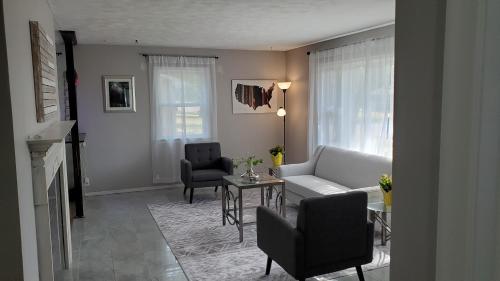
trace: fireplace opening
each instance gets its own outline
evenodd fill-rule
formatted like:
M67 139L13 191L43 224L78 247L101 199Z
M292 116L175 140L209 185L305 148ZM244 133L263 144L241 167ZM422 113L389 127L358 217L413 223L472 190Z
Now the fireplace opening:
M48 190L48 195L50 224L52 248L53 265L53 269L56 279L64 269L65 261L66 260L64 248L65 243L63 234L64 228L63 211L62 196L60 178L60 169L59 169L50 186Z

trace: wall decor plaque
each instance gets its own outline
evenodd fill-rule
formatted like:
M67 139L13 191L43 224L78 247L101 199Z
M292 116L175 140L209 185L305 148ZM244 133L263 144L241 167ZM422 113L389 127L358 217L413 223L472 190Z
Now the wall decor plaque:
M232 92L233 114L250 113L273 113L277 112L278 97L277 92L278 89L276 80L232 80Z
M30 21L30 32L33 70L36 110L36 114L37 122L42 123L54 118L58 116L57 90L56 89L57 79L55 45L54 41L41 27L37 21Z

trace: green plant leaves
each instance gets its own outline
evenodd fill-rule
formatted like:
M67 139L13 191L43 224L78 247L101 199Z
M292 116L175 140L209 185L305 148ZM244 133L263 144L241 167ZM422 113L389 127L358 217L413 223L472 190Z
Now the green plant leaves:
M380 187L386 192L388 192L392 190L392 176L390 176L386 174L385 174L380 177L379 182Z
M272 154L274 156L278 155L280 153L284 154L284 147L280 145L278 145L274 147L269 150L270 154Z

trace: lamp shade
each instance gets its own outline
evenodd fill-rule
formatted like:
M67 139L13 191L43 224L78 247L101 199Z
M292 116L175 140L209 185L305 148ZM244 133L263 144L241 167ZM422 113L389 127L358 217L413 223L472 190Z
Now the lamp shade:
M280 117L284 117L286 114L286 110L282 107L280 107L277 112L277 115Z
M278 82L278 87L283 90L287 90L291 85L291 82Z

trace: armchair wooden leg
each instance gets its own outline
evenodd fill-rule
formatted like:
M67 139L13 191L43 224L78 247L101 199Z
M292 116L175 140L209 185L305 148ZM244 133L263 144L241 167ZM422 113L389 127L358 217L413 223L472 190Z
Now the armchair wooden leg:
M215 186L215 188L214 192L217 192L218 188L218 186Z
M356 269L358 277L360 281L364 281L365 280L364 277L363 272L361 266L356 266Z
M269 256L267 259L266 269L265 274L267 275L271 274L270 273L271 268L272 260Z
M190 198L189 203L192 204L193 198L194 189L192 186L190 189Z

